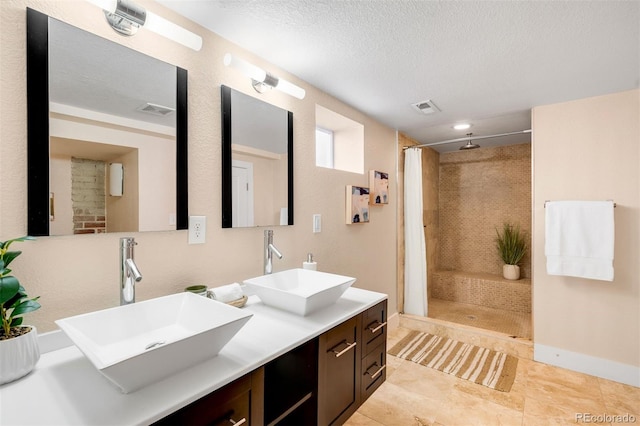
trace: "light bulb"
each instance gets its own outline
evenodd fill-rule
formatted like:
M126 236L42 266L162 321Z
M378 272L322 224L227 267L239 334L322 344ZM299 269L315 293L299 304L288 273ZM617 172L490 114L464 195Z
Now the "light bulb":
M224 57L223 61L226 66L231 66L237 69L250 78L256 81L260 82L264 82L267 75L266 71L244 60L231 55L232 54L227 53Z
M202 38L178 25L163 18L151 12L147 11L146 14L146 20L143 27L154 32L190 48L196 51L200 50L202 46Z

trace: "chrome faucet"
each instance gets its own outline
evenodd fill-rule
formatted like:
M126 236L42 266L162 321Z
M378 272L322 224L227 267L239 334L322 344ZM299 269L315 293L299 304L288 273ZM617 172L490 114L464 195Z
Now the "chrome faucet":
M120 239L120 305L130 304L135 302L135 282L138 282L142 280L142 275L134 261L134 246L137 244L133 237L125 237Z
M264 230L264 274L271 274L273 267L272 261L274 252L279 259L282 259L283 255L273 244L273 230Z

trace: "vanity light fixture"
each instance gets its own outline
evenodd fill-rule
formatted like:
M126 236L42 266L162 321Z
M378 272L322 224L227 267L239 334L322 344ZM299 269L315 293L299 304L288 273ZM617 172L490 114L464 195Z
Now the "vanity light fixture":
M183 45L197 51L201 50L203 38L149 11L130 0L86 0L89 2L103 9L106 18L111 27L117 32L123 35L130 36L134 35L142 25L147 29Z
M244 60L227 53L224 57L223 62L226 66L231 66L237 69L248 77L252 79L252 85L257 92L262 93L275 87L277 89L299 99L303 99L306 94L305 90L296 85L285 80L274 76L261 68L250 63Z

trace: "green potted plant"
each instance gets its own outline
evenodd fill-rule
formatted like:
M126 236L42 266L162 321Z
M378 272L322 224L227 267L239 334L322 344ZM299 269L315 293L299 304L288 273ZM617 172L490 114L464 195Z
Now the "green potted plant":
M509 223L504 223L501 234L496 227L497 236L496 241L496 247L500 256L504 262L503 269L503 277L512 280L518 280L520 277L520 269L519 265L526 252L526 241L524 233L520 229L519 225L515 226Z
M0 320L2 324L0 331L0 385L17 379L29 373L34 367L39 359L40 355L37 337L37 329L33 326L22 326L23 315L39 309L40 305L36 300L40 297L29 298L24 288L20 284L17 278L11 275L11 271L8 267L13 260L20 255L22 251L9 251L10 245L14 242L19 241L32 240L33 237L25 236L0 243Z

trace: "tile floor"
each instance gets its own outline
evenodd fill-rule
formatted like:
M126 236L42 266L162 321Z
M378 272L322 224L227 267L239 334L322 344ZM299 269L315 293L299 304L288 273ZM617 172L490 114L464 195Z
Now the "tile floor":
M387 356L387 379L347 422L348 426L374 426L479 425L506 425L510 426L583 424L587 423L608 424L618 424L615 418L599 419L591 416L632 416L630 424L640 424L640 389L626 385L520 358L516 378L511 391L507 393L499 392L411 362ZM389 348L407 333L407 328L400 327L389 331ZM577 417L583 414L582 420Z

